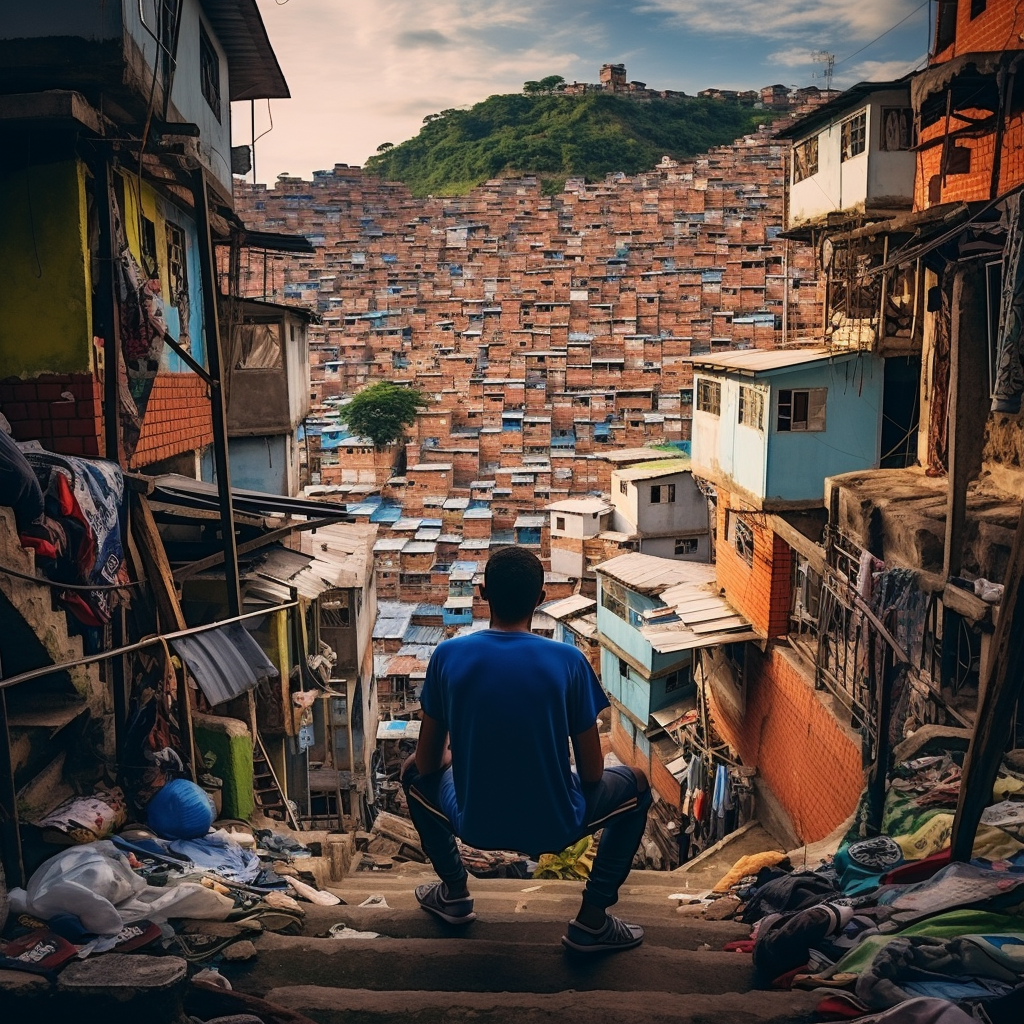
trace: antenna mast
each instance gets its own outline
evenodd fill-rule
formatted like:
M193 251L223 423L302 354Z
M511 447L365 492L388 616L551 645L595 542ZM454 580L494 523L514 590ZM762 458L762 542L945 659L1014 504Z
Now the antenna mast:
M834 69L836 59L834 54L824 50L812 52L811 57L813 62L823 65L823 70L812 75L814 79L824 79L826 92L831 92Z

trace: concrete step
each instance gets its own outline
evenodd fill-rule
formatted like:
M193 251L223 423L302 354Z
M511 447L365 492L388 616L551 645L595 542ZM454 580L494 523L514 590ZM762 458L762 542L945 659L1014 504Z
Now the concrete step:
M561 930L555 926L546 942L528 943L463 938L342 940L263 934L256 941L258 959L247 963L224 965L222 972L239 991L261 996L273 988L312 985L341 989L364 988L381 991L417 990L439 992L531 992L554 993L572 990L661 991L680 994L746 992L755 987L755 976L750 957L742 954L669 948L647 943L625 953L590 957L567 954L559 944Z
M417 907L410 909L403 900L402 907L389 910L348 906L334 907L306 907L303 934L308 937L325 937L332 926L340 923L359 931L376 932L383 936L405 939L438 939L460 937L474 941L497 941L516 944L542 943L550 946L558 941L576 908L576 901L567 902L564 907L530 899L522 901L518 910L490 905L490 901L479 898L475 904L479 919L465 929L454 929ZM646 932L645 944L677 949L697 950L708 947L719 951L727 942L749 938L750 927L730 920L719 922L679 917L672 911L670 917L663 917L640 907L633 915L617 906L616 911L642 924ZM399 901L388 899L392 905Z
M821 996L806 992L772 992L681 995L663 991L623 992L611 990L568 991L551 994L399 991L381 992L362 989L341 990L319 986L296 986L269 991L269 1001L315 1020L319 1024L540 1024L552 1024L556 1021L585 1021L590 1024L709 1024L795 1024L815 1020L814 1009Z

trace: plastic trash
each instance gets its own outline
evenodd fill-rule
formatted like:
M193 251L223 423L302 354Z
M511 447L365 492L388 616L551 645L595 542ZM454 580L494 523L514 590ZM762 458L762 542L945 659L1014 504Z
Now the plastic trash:
M195 839L206 835L212 826L216 813L213 801L203 789L189 780L178 778L166 784L152 798L147 808L147 818L150 828L163 838L174 840Z

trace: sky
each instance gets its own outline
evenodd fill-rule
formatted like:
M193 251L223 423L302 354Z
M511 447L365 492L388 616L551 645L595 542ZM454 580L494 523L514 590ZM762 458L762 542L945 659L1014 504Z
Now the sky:
M859 81L895 79L925 62L933 3L923 0L669 0L256 0L290 88L291 98L256 103L256 180L271 183L283 172L308 178L313 170L344 163L359 165L384 142L399 143L417 133L426 114L470 105L496 93L519 92L523 83L557 73L569 81L597 82L601 63L626 63L629 79L692 94L707 87L746 89L772 84L824 86L823 65L812 60L814 52L829 51L836 57L834 86L847 87ZM233 107L234 144L251 142L251 110L248 102Z

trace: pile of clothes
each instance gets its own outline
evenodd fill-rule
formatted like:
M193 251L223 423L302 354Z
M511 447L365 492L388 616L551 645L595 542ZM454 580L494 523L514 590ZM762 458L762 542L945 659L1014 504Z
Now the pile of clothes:
M962 752L943 751L898 763L890 781L879 835L864 836L863 811L833 858L812 870L792 871L788 860L773 854L755 871L740 863L715 889L731 897L736 916L753 927L751 940L730 945L733 949L750 952L766 986L822 990L821 1019L953 1024L980 1020L995 1024L1017 1024L1024 1019L1024 775L1004 765L994 788L992 805L986 810L970 864L951 862L949 844L963 761Z
M7 921L0 920L0 968L54 976L70 961L111 952L169 953L196 964L210 964L233 945L264 929L293 935L302 932L303 902L330 906L341 902L336 896L319 888L314 874L302 869L313 852L289 836L266 830L253 831L240 823L214 828L212 803L200 788L187 780L176 780L163 801L154 801L147 825L129 825L107 838L74 843L47 860L31 876L25 887L10 890ZM234 922L244 927L224 930L195 928L195 922ZM72 840L85 833L67 833Z

